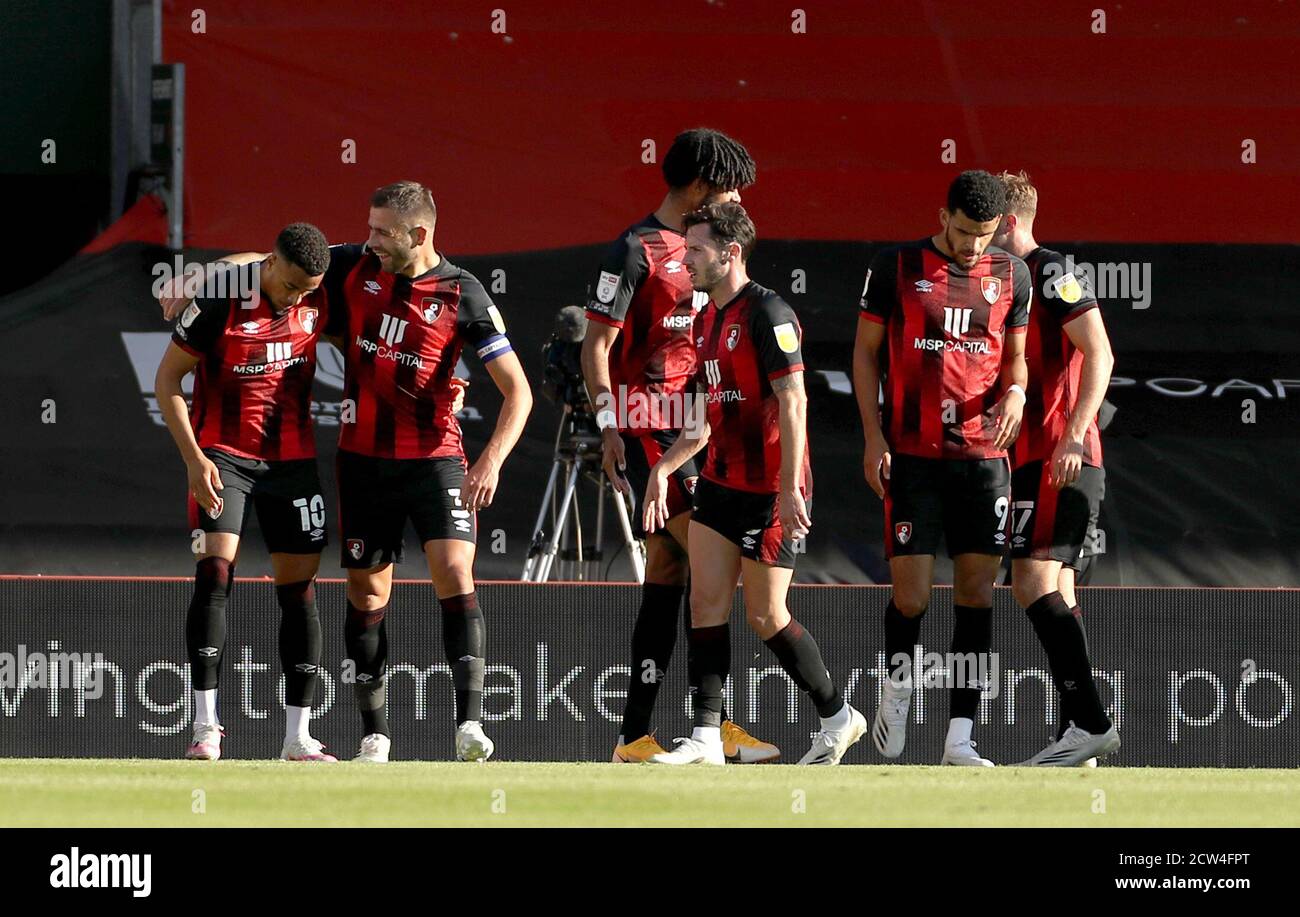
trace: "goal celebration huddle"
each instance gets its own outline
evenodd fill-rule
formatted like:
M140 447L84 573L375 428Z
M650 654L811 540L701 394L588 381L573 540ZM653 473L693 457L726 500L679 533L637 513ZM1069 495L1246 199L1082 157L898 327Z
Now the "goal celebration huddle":
M884 502L883 544L893 587L871 641L846 651L864 657L883 646L889 672L873 710L854 709L826 667L816 637L789 613L787 597L801 543L816 522L802 324L794 308L749 267L760 231L741 198L758 169L742 143L718 131L697 128L678 135L661 162L666 191L658 206L618 235L591 273L580 365L600 436L603 471L616 491L635 500L634 527L645 546L645 569L626 657L632 674L609 760L659 766L771 762L834 765L866 735L883 759L898 759L905 747L921 633L941 542L953 562L952 658L980 661L995 653L992 587L1009 556L1013 594L1040 643L1061 707L1057 739L1022 765L1076 767L1118 750L1119 735L1099 697L1074 586L1105 491L1097 419L1114 364L1097 300L1066 257L1034 241L1038 194L1025 173L964 171L951 181L932 236L878 250L868 265L845 266L865 278L855 324L834 332L853 341L852 374L863 434L863 486ZM323 763L338 761L309 730L323 643L341 638L363 736L354 761L384 763L396 742L387 715L388 603L408 519L415 529L434 590L456 699L449 730L457 760L484 761L496 751L482 724L489 618L474 589L477 512L491 505L532 406L531 389L515 349L503 314L480 281L434 246L437 206L428 187L407 180L378 188L368 200L365 244L333 245L310 223L288 224L268 251L244 251L214 266L239 280L190 298L177 282L159 296L165 318L176 322L155 383L160 410L188 471L190 529L199 533L193 595L184 622L195 707L188 759L221 757L220 691L228 605L249 510L257 511L280 605L279 652L285 683L284 760ZM745 620L820 719L809 748L785 750L749 732L724 700L731 663L730 613L739 583ZM318 468L310 409L317 343L328 340L344 354L344 404L335 466ZM989 768L997 750L978 747L974 730L983 682L954 676L948 686L948 730L934 763ZM492 433L479 455L467 456L458 418L465 384L453 374L466 348L480 360L503 399ZM666 748L655 724L660 690L675 656L688 673L693 729ZM318 608L314 587L332 516L346 578L346 608ZM650 400L682 406L672 411L621 411L611 407ZM335 475L339 506L325 506L321 474ZM181 392L187 374L196 375L191 405Z

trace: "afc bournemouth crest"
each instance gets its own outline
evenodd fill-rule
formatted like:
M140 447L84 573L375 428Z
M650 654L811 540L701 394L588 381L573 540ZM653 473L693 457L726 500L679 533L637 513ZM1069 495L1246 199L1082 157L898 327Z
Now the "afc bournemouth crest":
M741 329L739 325L730 325L727 329L725 344L729 352L733 351L737 345L739 340Z
M1000 278L993 276L986 276L981 279L981 291L986 301L991 305L997 302L1001 292L1001 282Z
M433 324L440 316L444 307L444 303L439 299L432 297L423 297L421 304L423 317L426 323Z
M364 552L364 541L360 539L348 539L346 543L346 548L350 556L355 560L360 560Z
M317 309L313 308L309 308L301 311L299 317L300 323L304 331L308 334L312 334L315 329L319 314Z
M912 524L909 522L900 522L895 524L895 535L897 542L901 545L906 545L910 540L912 533Z

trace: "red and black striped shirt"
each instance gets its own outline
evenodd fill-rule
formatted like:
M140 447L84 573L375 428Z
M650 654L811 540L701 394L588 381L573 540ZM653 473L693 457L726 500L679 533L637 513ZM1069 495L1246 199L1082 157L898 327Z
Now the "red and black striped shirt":
M237 282L231 278L232 297L200 297L188 306L175 325L172 341L198 359L190 419L200 448L215 448L243 457L267 461L297 460L316 456L311 414L311 391L316 365L316 343L328 318L325 297L318 292L308 295L296 306L278 314L267 297L259 293L247 302L232 292L257 288L258 264L230 269L247 273Z
M886 325L887 352L882 364L884 375L883 431L892 451L921 457L959 459L982 459L1006 456L1005 450L995 449L996 428L991 411L1002 395L999 382L1005 333L1023 333L1028 323L1032 292L1029 270L1022 260L992 245L968 271L938 250L930 237L920 241L882 249L873 257L860 305L860 318Z
M382 271L378 258L359 245L331 246L331 261L322 284L331 309L330 334L344 335L345 365L344 397L355 413L351 422L341 422L339 448L353 453L384 458L409 459L463 455L461 428L451 409L454 394L450 383L465 343L469 343L485 363L511 351L503 319L480 281L442 256L437 266L416 278Z
M620 329L619 337L608 358L612 391L618 399L620 386L625 388L629 411L620 412L620 421L637 420L638 426L619 429L635 432L671 428L672 411L650 411L651 400L662 396L681 397L695 372L695 352L690 340L697 302L703 306L705 295L694 296L690 278L682 260L685 250L684 236L651 215L626 230L606 252L587 309L587 319ZM647 406L639 412L634 408L639 401Z
M1032 461L1049 459L1064 432L1078 400L1083 357L1064 330L1065 325L1098 306L1085 276L1074 271L1065 255L1039 246L1024 258L1032 273L1038 306L1031 316L1026 344L1029 378L1021 431L1012 448L1012 467L1019 467ZM1084 440L1084 463L1101 467L1102 455L1099 431L1095 416L1090 421Z
M697 383L705 393L710 434L702 477L718 484L738 490L760 493L777 493L780 489L781 454L778 400L772 388L771 381L804 368L801 350L802 330L795 312L778 294L751 281L726 305L706 304L696 321ZM799 482L805 497L811 497L810 449L806 441Z

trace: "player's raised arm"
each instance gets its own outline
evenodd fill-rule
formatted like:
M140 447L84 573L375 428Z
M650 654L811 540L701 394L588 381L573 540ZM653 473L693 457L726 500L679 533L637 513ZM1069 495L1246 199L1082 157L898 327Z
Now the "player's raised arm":
M196 266L190 271L163 284L158 295L158 301L162 309L164 321L173 321L196 297L192 292L187 294L186 290L193 290L195 286L203 283L209 268L213 265L228 264L238 266L261 261L268 257L269 253L241 252L218 259L209 266Z

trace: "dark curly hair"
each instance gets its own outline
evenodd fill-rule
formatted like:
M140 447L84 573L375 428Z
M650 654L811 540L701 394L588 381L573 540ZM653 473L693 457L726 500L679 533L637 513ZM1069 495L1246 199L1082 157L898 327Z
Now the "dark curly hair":
M722 191L738 190L752 185L756 180L756 167L746 148L739 142L719 131L706 128L697 128L678 134L663 160L662 169L665 180L671 188L683 188L700 178L712 187Z
M949 187L947 199L947 211L953 215L960 209L969 219L983 223L999 218L1006 210L1006 191L1002 182L995 176L985 170L968 170L960 174Z
M743 207L737 202L711 203L683 217L683 229L688 230L694 225L708 224L713 239L725 246L734 242L740 245L742 253L742 261L748 261L756 243L756 227Z
M330 264L329 248L326 238L318 228L308 223L293 223L283 228L277 237L275 245L276 252L311 276L323 275Z

